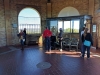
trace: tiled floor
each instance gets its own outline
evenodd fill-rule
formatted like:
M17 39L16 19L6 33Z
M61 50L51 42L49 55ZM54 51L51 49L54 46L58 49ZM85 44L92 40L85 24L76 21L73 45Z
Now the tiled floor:
M92 58L88 59L85 57L84 59L79 57L80 53L81 52L69 51L65 51L61 52L57 50L53 50L50 52L44 52L44 51L41 47L35 46L30 46L32 47L27 46L23 52L22 50L21 52L20 47L10 46L11 47L0 48L1 52L0 53L0 75L100 75L100 51L98 50L97 49L98 53L94 50L93 49L91 53L91 57ZM43 69L37 68L37 64L41 62L49 62L51 65L51 67L47 69Z

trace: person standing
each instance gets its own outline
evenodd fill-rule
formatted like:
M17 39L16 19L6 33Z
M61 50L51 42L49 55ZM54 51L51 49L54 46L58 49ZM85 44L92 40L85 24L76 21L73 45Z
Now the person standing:
M17 34L17 35L19 38L21 45L21 50L24 50L24 47L25 35L22 29L20 32L20 33Z
M63 33L62 28L59 29L60 31L58 35L59 43L60 47L60 51L62 51L62 45Z
M84 34L85 27L84 26L81 32L81 37L82 39L82 34ZM83 52L83 42L81 45L81 56Z
M85 52L87 49L87 58L90 58L90 49L91 45L93 45L92 35L89 33L88 32L88 28L85 28L84 34L82 34L82 38L83 48L82 56L84 59Z
M54 25L51 29L51 30L54 36L55 34L56 36L56 29Z
M26 45L26 29L25 27L23 33L24 31L25 42L24 40L24 45Z
M50 38L51 37L52 33L48 28L47 26L43 33L43 37L45 38L45 47L46 51L49 51L51 47L51 43Z

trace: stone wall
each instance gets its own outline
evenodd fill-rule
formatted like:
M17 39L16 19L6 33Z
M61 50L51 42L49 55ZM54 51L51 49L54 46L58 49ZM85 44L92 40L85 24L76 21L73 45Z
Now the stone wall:
M15 24L13 23L18 24L18 16L21 10L28 7L36 9L39 13L41 18L41 28L43 29L45 28L43 28L45 24L46 26L46 21L45 23L46 19L46 1L44 0L45 1L40 0L42 1L38 0L10 0L11 2L10 1L11 13L11 24ZM13 38L12 43L13 45L16 44L20 43L18 41L18 37L16 35L18 32L18 28L12 28L12 40ZM42 29L42 31L43 31L43 30Z
M9 0L9 5L10 9L9 9L10 11L9 12L10 14L9 21L11 25L13 24L18 24L18 15L21 10L26 7L31 7L37 10L39 13L41 17L41 23L42 33L46 24L47 10L46 11L47 7L47 0ZM89 7L89 0L51 0L51 17L57 17L59 13L63 8L68 7L70 6L75 8L79 11L80 15L83 15L88 14L89 10L88 11ZM8 1L6 0L0 0L0 19L1 17L0 22L0 46L5 46L7 42L6 41L6 35L7 37L6 33L6 29L5 25L6 27L5 20L5 12L4 1ZM14 45L19 43L18 41L18 37L16 35L18 32L18 28L14 28L11 26L11 44ZM95 23L99 25L99 21L98 16L99 18L100 14L96 14L94 13L95 15L93 16L94 20ZM95 11L98 7L98 0L95 0ZM98 31L99 33L99 28Z
M8 24L18 24L18 15L20 11L24 8L29 7L31 7L37 10L39 13L41 17L41 28L43 29L41 29L43 33L44 28L46 24L46 19L47 15L46 12L47 14L46 8L47 4L47 0L9 0L9 4L10 10L9 8L10 12L9 10L10 15L10 19L9 17L10 23ZM70 6L74 7L79 11L81 15L87 14L88 12L88 0L51 0L51 7L52 7L51 11L52 17L57 17L60 11L64 8L68 6ZM2 36L1 35L0 40L3 40L0 42L0 46L2 46L6 45L6 34L5 23L4 16L5 18L4 13L4 11L3 0L0 0L0 7L1 5L0 9L3 11L0 11L1 15L0 13L0 16L3 18L1 19L0 20L2 20L0 24L1 24L0 27L1 25L0 29L1 27L0 31L1 31L0 33ZM18 41L18 37L16 35L18 32L18 28L13 28L11 25L11 36L12 34L11 38L11 41L12 45L18 44L19 43Z
M0 46L5 46L6 44L6 34L5 23L5 19L4 14L5 16L4 12L5 13L4 8L3 4L4 6L3 0L0 0Z
M52 17L57 17L59 13L63 8L68 7L70 6L75 8L79 11L80 15L83 15L88 14L88 0L54 0L50 1L52 2Z
M98 37L95 37L97 43L97 47L100 48L100 12L98 13L96 12L99 7L99 0L95 0L95 6L94 10L95 8L94 12L93 21L94 19L94 24L96 24L97 28L96 36Z

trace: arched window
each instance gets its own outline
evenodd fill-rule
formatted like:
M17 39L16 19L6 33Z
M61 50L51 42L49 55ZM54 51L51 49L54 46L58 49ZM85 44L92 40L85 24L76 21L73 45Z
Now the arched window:
M80 15L78 10L76 8L72 7L68 6L70 7L66 7L61 10L58 15L58 17L62 17L73 16L79 16Z
M68 20L64 20L60 21L62 20L58 21L58 32L60 27L61 28L63 29L65 33L79 33L80 20L78 19L72 19ZM73 7L66 7L62 9L58 15L58 17L62 17L73 16L79 16L80 15L77 9Z
M39 14L35 9L31 8L25 8L19 13L18 18L18 27L19 33L21 29L22 31L25 27L26 29L26 33L29 34L37 34L41 33L41 29L40 16Z

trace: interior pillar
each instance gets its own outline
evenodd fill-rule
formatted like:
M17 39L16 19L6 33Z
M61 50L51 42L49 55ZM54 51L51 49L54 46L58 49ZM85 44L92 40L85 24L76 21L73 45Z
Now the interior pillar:
M51 3L49 1L47 4L47 18L51 18Z
M4 0L4 8L5 20L5 26L6 38L6 45L11 45L12 38L10 37L12 37L11 34L12 30L11 29L10 16L10 5L9 0Z
M93 37L93 46L96 47L97 47L97 29L96 32L93 32L93 30L94 18L92 18L92 25L90 25L91 32ZM95 16L94 15L95 4L95 0L89 0L89 15Z

